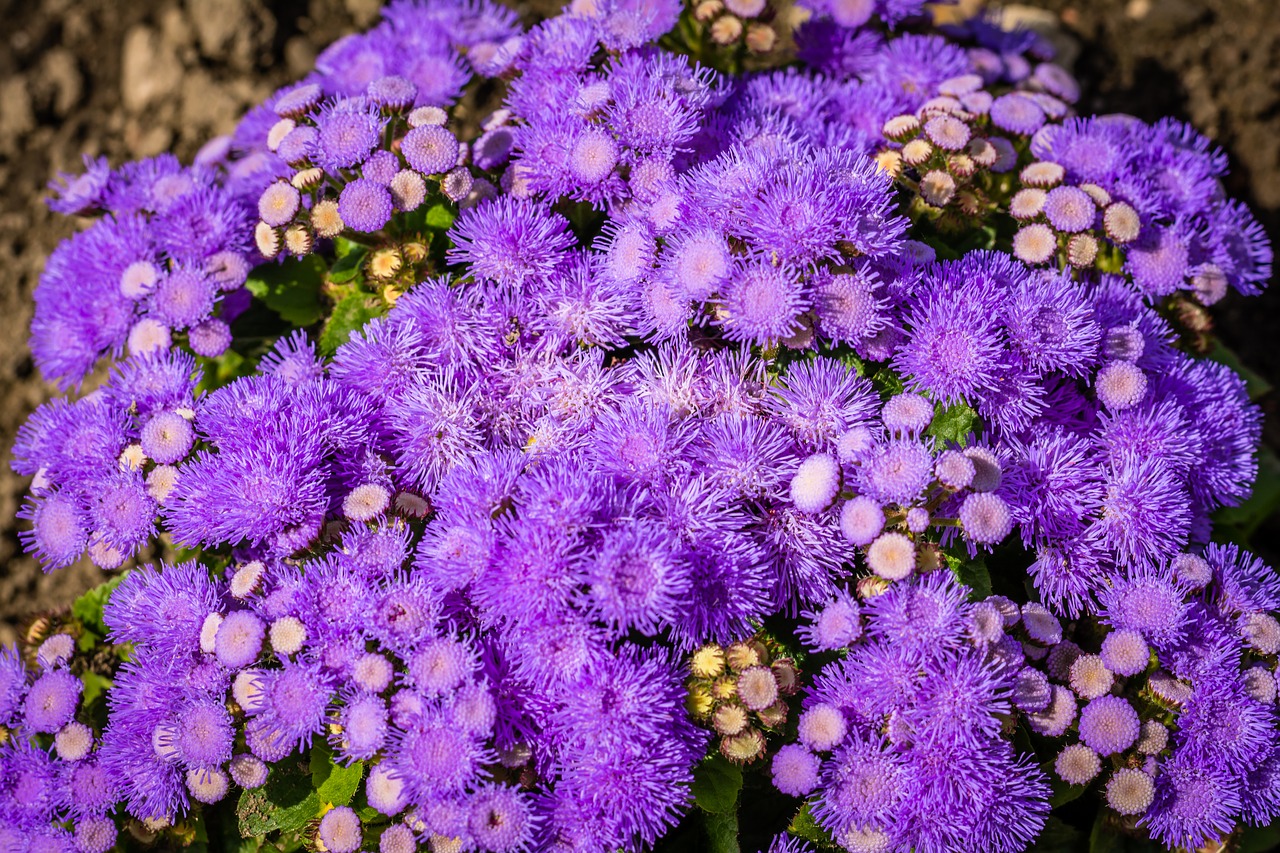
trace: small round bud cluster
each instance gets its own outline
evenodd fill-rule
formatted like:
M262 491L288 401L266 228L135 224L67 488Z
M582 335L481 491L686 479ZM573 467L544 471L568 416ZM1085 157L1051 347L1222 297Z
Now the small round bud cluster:
M1083 269L1092 268L1103 255L1103 247L1108 242L1118 248L1135 240L1139 232L1139 218L1133 207L1126 202L1113 200L1111 194L1095 184L1065 184L1066 171L1057 162L1037 161L1025 166L1017 176L1021 187L1014 192L1008 201L1008 212L1021 226L1013 241L1014 254L1029 265L1049 264L1054 258L1063 257L1070 266Z
M467 198L474 183L467 164L471 153L446 126L447 114L437 107L414 108L417 86L399 76L373 79L363 97L328 99L307 95L311 88L303 86L282 96L274 108L281 119L268 131L268 147L287 162L294 172L269 185L258 199L259 220L253 236L262 257L305 256L316 250L317 242L334 238L346 232L379 234L394 214L420 211L432 197L453 205ZM393 245L372 252L364 265L367 275L385 281L404 274L418 280L399 247Z
M924 103L915 113L889 118L880 131L890 144L877 155L878 163L917 195L920 207L912 213L930 217L942 231L962 232L1002 206L1009 180L999 178L1019 166L1018 137L1030 137L1051 121L1059 121L1069 113L1068 103L1078 96L1077 86L1060 68L1043 63L1045 83L1027 69L1008 78L1018 86L1014 91L996 96L984 88L984 76L973 72L944 80L936 87L937 95ZM1027 188L1052 186L1062 181L1063 168L1054 164L1034 170L1024 184ZM1018 219L1041 216L1046 192L1019 196L1013 216ZM1075 249L1078 258L1088 257L1089 240L1081 239ZM1043 252L1042 240L1033 240L1033 248ZM1037 230L1028 237L1042 237Z
M836 455L816 454L803 462L792 482L791 502L803 512L824 512L841 486L847 499L837 504L839 527L847 542L864 549L866 564L878 579L898 582L917 572L927 572L942 566L940 552L926 535L934 528L958 528L970 544L990 547L1002 542L1012 531L1015 522L1009 504L997 493L1003 468L994 453L980 446L941 450L924 436L934 419L934 403L919 394L901 393L886 401L879 416L886 437L879 439L865 427L852 428L838 439Z
M998 134L988 134L985 124L982 99L970 96L983 93L970 89L972 74L943 84L942 91L964 93L957 96L945 94L927 101L915 114L893 116L882 126L882 133L892 146L878 154L877 160L884 169L916 192L923 211L936 218L940 226L955 229L962 228L964 220L980 217L993 208L986 186L989 174L1009 171L1017 158L1010 141Z
M691 676L687 683L688 692L687 707L691 715L702 724L713 730L719 738L719 750L724 757L737 764L751 763L765 755L765 733L781 730L788 718L787 698L799 690L799 672L795 664L769 637L758 636L723 647L715 644L706 645L694 652L689 661Z
M762 55L771 53L779 43L778 31L769 23L774 13L766 0L699 0L693 4L692 19L711 44L723 48L745 47L751 54Z

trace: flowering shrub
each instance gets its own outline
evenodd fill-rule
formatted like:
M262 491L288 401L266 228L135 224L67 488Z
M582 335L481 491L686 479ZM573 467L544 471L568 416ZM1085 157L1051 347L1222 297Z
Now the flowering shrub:
M70 395L39 408L18 436L14 468L33 479L23 544L50 570L87 558L116 575L73 607L33 625L26 649L0 651L0 849L101 852L123 845L249 850L611 851L648 849L918 851L1197 847L1269 825L1280 810L1280 738L1275 707L1280 575L1215 532L1216 512L1246 502L1256 476L1261 414L1209 331L1204 305L1267 284L1271 248L1245 207L1222 196L1225 156L1185 124L1076 114L1077 86L1038 36L980 19L934 32L914 0L806 0L794 33L764 0L579 3L528 31L488 0L395 0L377 28L329 47L309 77L276 93L186 167L169 155L60 179L50 206L95 220L52 255L39 285L31 346L39 367ZM80 391L103 358L111 369L90 393Z

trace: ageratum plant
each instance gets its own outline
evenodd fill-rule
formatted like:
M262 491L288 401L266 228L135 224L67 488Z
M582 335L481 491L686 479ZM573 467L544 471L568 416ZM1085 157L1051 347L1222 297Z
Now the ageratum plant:
M375 29L334 43L307 78L278 91L187 165L168 155L114 167L99 159L55 186L51 207L93 222L54 251L40 281L30 347L42 372L68 394L38 409L18 435L14 468L32 479L24 544L50 571L87 557L112 574L103 586L33 626L26 647L0 652L0 850L104 852L113 849L399 851L1010 851L1262 848L1280 805L1276 680L1280 576L1237 544L1272 506L1249 495L1259 468L1260 413L1204 310L1227 293L1256 294L1271 276L1271 248L1247 208L1222 193L1226 157L1186 124L1077 114L1078 87L1041 37L982 18L936 30L918 0L802 0L794 10L755 0L579 2L528 31L488 0L394 0Z

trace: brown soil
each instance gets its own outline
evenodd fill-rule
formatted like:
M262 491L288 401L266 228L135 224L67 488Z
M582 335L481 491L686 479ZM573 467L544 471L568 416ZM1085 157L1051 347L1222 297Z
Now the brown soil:
M308 71L317 52L340 35L376 20L379 0L0 0L4 44L0 49L0 401L0 622L0 642L12 639L26 614L66 604L101 576L87 563L46 576L20 549L15 518L28 482L7 467L15 430L50 393L34 369L25 343L33 288L48 252L77 226L72 220L49 213L42 204L45 184L58 170L78 171L81 153L107 155L113 164L170 149L188 159L208 137L231 130L240 114L277 86ZM1089 94L1083 108L1092 112L1125 111L1149 120L1168 115L1184 118L1219 141L1233 157L1229 192L1249 202L1280 245L1280 19L1270 14L1274 0L1036 0L1031 5L1051 9L1085 42L1078 68ZM1224 336L1250 366L1272 382L1280 382L1280 290L1257 299L1231 297L1215 310ZM1271 446L1280 446L1276 394L1265 400ZM1257 544L1272 555L1280 554L1280 530L1272 523Z
M1215 140L1229 154L1231 171L1225 182L1227 193L1248 203L1268 233L1280 259L1280 21L1275 0L1034 0L1032 4L1059 14L1065 27L1084 44L1075 69L1085 93L1080 112L1125 112L1151 122L1167 115L1186 121ZM1280 383L1280 288L1274 284L1259 297L1229 296L1212 309L1220 336L1250 369L1275 386ZM1251 546L1274 566L1280 568L1280 516L1274 516L1252 536ZM1280 450L1280 392L1274 390L1259 401L1265 414L1264 441L1272 450Z
M9 456L17 427L52 393L33 366L25 341L33 307L31 294L47 254L77 227L75 221L50 213L43 205L46 183L58 170L79 171L81 154L107 155L113 164L171 149L186 160L210 137L232 130L241 113L280 85L309 71L317 51L343 34L377 19L378 0L149 0L124 3L117 0L0 0L4 39L0 52L0 396L0 583L0 641L10 640L24 616L36 609L58 608L101 579L101 572L87 562L46 576L20 548L15 518L28 482L9 471Z

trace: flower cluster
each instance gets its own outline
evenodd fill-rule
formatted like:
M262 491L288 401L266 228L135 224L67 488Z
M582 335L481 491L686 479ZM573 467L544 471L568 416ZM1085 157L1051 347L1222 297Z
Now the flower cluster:
M259 197L255 242L262 257L273 258L285 251L296 257L310 254L317 240L331 239L345 232L377 233L390 223L393 212L416 211L428 197L428 178L432 178L432 188L456 203L472 192L473 176L461 163L467 153L444 125L448 113L436 106L415 107L418 87L401 76L387 76L371 81L364 96L326 99L320 83L303 84L277 97L272 107L280 118L268 132L267 146L295 172L270 184ZM377 278L387 278L399 271L399 255L370 260L370 272Z
M247 307L249 295L243 286L254 261L247 225L252 222L246 196L252 194L258 178L251 161L221 162L215 145L193 166L184 166L170 154L110 169L104 159L86 161L88 171L56 188L57 196L50 204L55 211L71 214L103 214L91 227L62 243L50 257L34 293L36 304L30 344L38 368L65 389L79 385L102 356L162 354L178 343L200 356L222 355L231 342L230 322Z
M1000 735L1020 682L1021 648L1006 632L1001 611L989 601L971 604L947 571L936 571L868 597L862 607L849 595L839 594L814 615L806 638L816 649L849 649L847 656L817 673L798 722L797 741L778 750L771 769L775 786L786 795L814 795L813 815L844 849L856 851L912 849L1022 851L1041 831L1048 808L1048 785L1044 775Z
M739 764L749 763L764 756L766 749L766 732L777 733L787 721L789 712L786 697L795 694L798 684L798 672L794 661L784 655L779 656L770 651L763 638L754 638L748 642L738 642L725 647L714 644L703 646L691 656L688 706L691 714L702 722L709 723L720 737L719 752L729 761Z
M798 743L781 747L773 761L774 785L786 795L813 795L814 815L849 851L904 848L961 849L977 838L984 850L1023 849L1043 821L1045 779L1033 768L1014 766L1007 742L997 736L1012 714L1037 734L1058 744L1052 772L1078 790L1098 779L1109 811L1170 847L1194 846L1227 833L1238 819L1264 825L1276 815L1277 720L1274 656L1280 649L1280 578L1255 558L1230 546L1212 545L1201 556L1182 554L1163 565L1116 577L1099 610L1105 627L1100 634L1072 633L1053 613L1034 601L1020 606L1000 595L969 605L943 571L874 594L861 605L842 593L812 616L805 640L816 649L848 649L848 655L817 675L798 723ZM923 818L931 812L957 816L944 824Z
M32 347L44 372L73 386L102 355L128 352L94 393L44 405L19 432L14 469L33 478L23 545L50 569L88 557L114 571L149 547L186 549L183 557L119 574L99 619L79 606L27 657L0 651L0 840L105 853L121 829L176 845L199 819L326 850L650 850L693 813L721 833L733 803L772 790L764 816L805 803L770 851L1024 850L1047 832L1119 831L1191 848L1280 815L1280 747L1275 708L1280 578L1245 550L1213 543L1213 513L1246 500L1257 472L1260 415L1233 369L1187 350L1184 308L1259 289L1270 274L1270 248L1246 210L1220 193L1224 156L1183 124L1073 115L1079 90L1040 38L983 19L924 35L919 1L815 2L793 39L800 62L784 68L767 2L582 2L526 31L486 0L396 0L376 28L325 50L314 74L277 92L189 168L166 157L64 180L56 209L107 214L56 251L40 287ZM1066 789L1093 801L1099 829L1047 819ZM227 351L239 315L273 340ZM503 99L476 112L474 78ZM299 785L313 797L280 805Z

